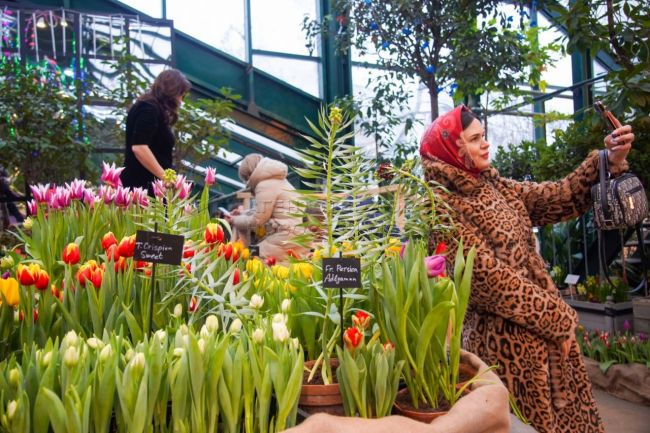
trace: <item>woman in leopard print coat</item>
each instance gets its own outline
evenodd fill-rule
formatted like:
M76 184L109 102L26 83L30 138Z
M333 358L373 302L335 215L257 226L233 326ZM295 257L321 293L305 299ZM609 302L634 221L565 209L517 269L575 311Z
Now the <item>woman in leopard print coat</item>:
M577 313L562 300L537 250L532 227L555 223L581 215L590 207L590 188L598 178L598 153L593 151L575 171L560 181L539 183L521 182L503 178L489 163L489 144L485 141L484 130L477 118L463 105L437 119L424 134L420 148L426 179L442 185L449 191L440 194L450 207L456 231L452 236L456 239L463 239L464 248L477 247L471 296L463 332L463 346L483 359L486 363L498 365L498 372L527 419L540 432L604 432L575 336ZM634 137L628 125L615 131L615 135L606 137L605 143L609 151L610 170L615 175L627 169L626 157ZM431 246L445 240L451 248L448 258L453 259L457 242L433 232Z

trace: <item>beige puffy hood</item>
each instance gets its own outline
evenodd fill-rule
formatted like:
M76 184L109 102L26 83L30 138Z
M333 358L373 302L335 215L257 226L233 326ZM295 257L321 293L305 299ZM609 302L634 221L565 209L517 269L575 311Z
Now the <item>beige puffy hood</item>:
M262 181L271 179L284 180L288 174L288 168L286 164L269 158L262 158L251 174L247 182L247 186L251 191L255 191L256 186Z

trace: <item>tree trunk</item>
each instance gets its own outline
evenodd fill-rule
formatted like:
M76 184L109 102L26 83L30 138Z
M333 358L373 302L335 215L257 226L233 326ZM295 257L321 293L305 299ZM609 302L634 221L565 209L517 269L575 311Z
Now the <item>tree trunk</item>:
M434 85L428 86L429 90L431 115L431 121L433 121L439 116L439 112L438 97L437 87L434 82Z

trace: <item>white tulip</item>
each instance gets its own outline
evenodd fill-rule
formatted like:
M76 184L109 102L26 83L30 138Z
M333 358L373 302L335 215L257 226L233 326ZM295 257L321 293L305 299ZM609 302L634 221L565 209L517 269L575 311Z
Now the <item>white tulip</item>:
M113 353L112 347L113 346L107 345L101 350L99 358L101 362L105 362L111 357Z
M64 361L65 365L69 368L76 366L79 360L79 354L75 346L71 346L67 348L64 354Z
M263 306L264 302L264 298L257 294L254 294L251 298L249 305L251 308L255 309L259 309Z
M229 331L232 333L239 333L243 325L241 320L239 318L235 318L237 319L234 319L229 328Z
M291 339L291 348L295 350L296 350L300 347L300 343L298 338L295 338Z
M176 318L180 318L182 315L183 310L183 306L179 303L177 304L176 304L174 308L173 315Z
M255 343L262 344L264 340L264 337L265 333L263 329L259 328L257 328L253 333L252 337Z
M272 323L273 335L274 340L280 342L286 342L290 338L290 334L287 328L285 323L279 323L276 322Z
M200 336L203 338L209 338L212 334L208 329L206 325L203 325L200 330Z
M283 313L287 313L289 311L291 304L291 299L287 299L284 299L281 304L281 310Z
M213 333L217 332L219 328L219 322L218 318L214 315L210 315L206 318L205 325L210 332Z
M14 416L18 406L18 402L16 400L12 400L7 406L7 412L6 410L8 420L10 421L12 420Z
M72 346L76 346L78 342L78 337L75 331L71 329L64 337L63 341L63 345L67 347Z
M202 338L200 338L197 343L199 350L201 354L204 354L205 350L205 346L206 344L204 339Z
M13 387L17 388L20 384L20 373L17 368L14 368L10 370L9 375L9 382Z
M90 347L95 350L96 350L103 347L104 345L103 341L100 340L94 337L91 337L86 341L89 347Z

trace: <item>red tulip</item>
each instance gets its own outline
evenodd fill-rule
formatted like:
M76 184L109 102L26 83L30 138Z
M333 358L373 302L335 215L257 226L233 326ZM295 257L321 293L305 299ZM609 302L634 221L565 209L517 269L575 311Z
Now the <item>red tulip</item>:
M121 257L132 257L134 253L135 245L135 241L136 235L132 235L130 236L125 236L120 242L118 246L118 252Z
M116 262L120 259L120 255L118 249L119 249L117 244L112 244L114 245L109 246L107 250L106 251L107 260L110 261Z
M101 245L103 250L105 251L112 245L117 245L117 240L113 233L109 231L109 232L104 235L101 240Z
M274 266L276 263L276 258L272 256L269 256L266 260L266 264L269 266Z
M21 285L28 286L34 284L35 280L37 276L34 275L34 271L38 271L37 265L30 265L29 267L19 264L17 268L16 274Z
M195 254L195 250L191 247L193 246L191 241L188 241L183 250L183 258L186 259L194 257Z
M240 280L240 269L238 268L236 268L234 272L233 280L233 284L235 285L239 284Z
M443 242L440 242L437 246L434 255L439 255L444 253L445 251L446 253L446 244Z
M352 317L352 321L355 326L360 329L363 330L367 328L370 322L370 318L369 314L364 311L358 310Z
M188 307L188 312L192 313L196 310L198 306L198 302L197 298L193 296Z
M34 323L37 322L38 318L38 316L39 314L37 309L34 309L33 312L33 319Z
M100 268L99 267L94 269L91 274L91 281L93 285L98 290L101 286L104 271Z
M69 265L73 265L77 264L80 260L80 256L79 247L76 243L69 243L63 250L62 258L63 262Z
M51 284L50 289L51 287L51 293L54 297L59 299L59 300L63 301L63 291L61 291L57 288L55 284Z
M114 269L115 273L122 272L126 270L127 265L126 258L122 257L119 257L118 259L114 261Z
M224 248L224 256L226 260L230 260L230 259L232 256L233 252L233 248L232 244L228 243Z
M206 243L215 243L219 242L220 243L224 241L225 237L223 230L218 224L214 223L209 223L206 227L205 231L204 236Z
M351 327L346 329L344 333L344 341L346 346L348 350L355 350L361 343L363 339L363 334L355 327Z
M395 347L393 343L389 341L388 341L383 345L383 349L386 353L387 352L391 351L395 349Z
M36 278L34 283L37 290L42 291L46 290L49 286L49 276L47 272L43 270L40 270L37 277Z

